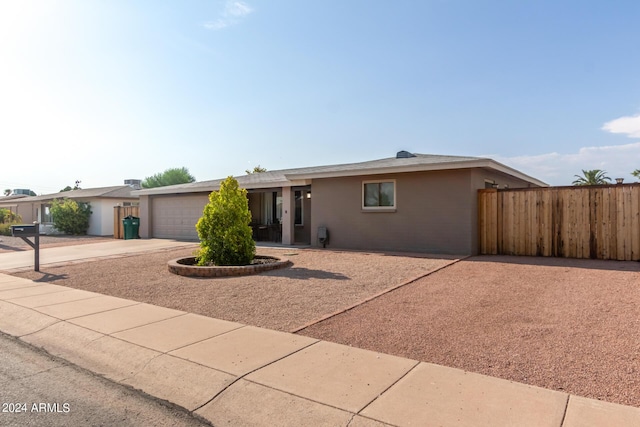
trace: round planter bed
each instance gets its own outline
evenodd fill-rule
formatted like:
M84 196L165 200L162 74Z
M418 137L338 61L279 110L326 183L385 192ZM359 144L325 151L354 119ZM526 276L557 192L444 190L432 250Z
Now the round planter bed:
M288 259L284 259L268 256L255 255L252 265L236 266L197 266L195 257L178 258L168 262L168 270L172 273L183 276L194 277L220 277L233 276L252 275L267 271L288 267L293 264Z

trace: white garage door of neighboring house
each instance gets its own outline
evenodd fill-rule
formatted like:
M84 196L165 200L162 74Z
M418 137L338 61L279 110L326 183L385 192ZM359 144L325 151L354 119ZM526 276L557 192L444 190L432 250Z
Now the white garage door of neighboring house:
M205 205L208 203L208 194L206 195L176 195L163 197L157 196L151 199L152 227L152 237L161 238L198 240L198 237L195 225L201 216Z

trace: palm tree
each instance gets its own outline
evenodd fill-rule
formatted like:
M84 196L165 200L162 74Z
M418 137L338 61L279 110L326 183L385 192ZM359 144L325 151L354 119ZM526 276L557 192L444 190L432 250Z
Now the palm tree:
M577 179L573 181L573 185L579 186L590 185L602 185L607 184L611 182L611 178L606 176L606 171L596 169L594 170L582 170L583 176L575 175Z
M631 173L631 175L639 179L640 179L640 169L637 169Z

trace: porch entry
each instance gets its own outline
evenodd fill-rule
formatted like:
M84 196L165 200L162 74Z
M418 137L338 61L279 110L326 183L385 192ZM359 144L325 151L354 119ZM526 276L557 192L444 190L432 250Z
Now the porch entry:
M267 241L281 243L282 239L282 191L269 191L267 192L249 193L249 206L252 216L251 226L253 231L253 238L257 241Z
M282 243L283 227L283 208L285 206L282 189L270 189L268 190L251 190L248 194L249 207L252 217L251 225L253 232L253 236L256 241L262 241ZM291 205L291 215L287 215L294 221L293 244L310 244L310 216L311 190L309 185L305 187L295 187L284 193L289 193L293 198Z

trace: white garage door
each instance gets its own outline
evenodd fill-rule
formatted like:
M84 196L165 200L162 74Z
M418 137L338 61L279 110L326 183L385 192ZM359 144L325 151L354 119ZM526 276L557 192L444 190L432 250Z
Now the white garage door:
M152 227L152 236L158 238L198 240L198 236L195 226L197 222L202 215L204 207L208 202L208 194L201 194L197 195L184 195L156 196L151 199Z

